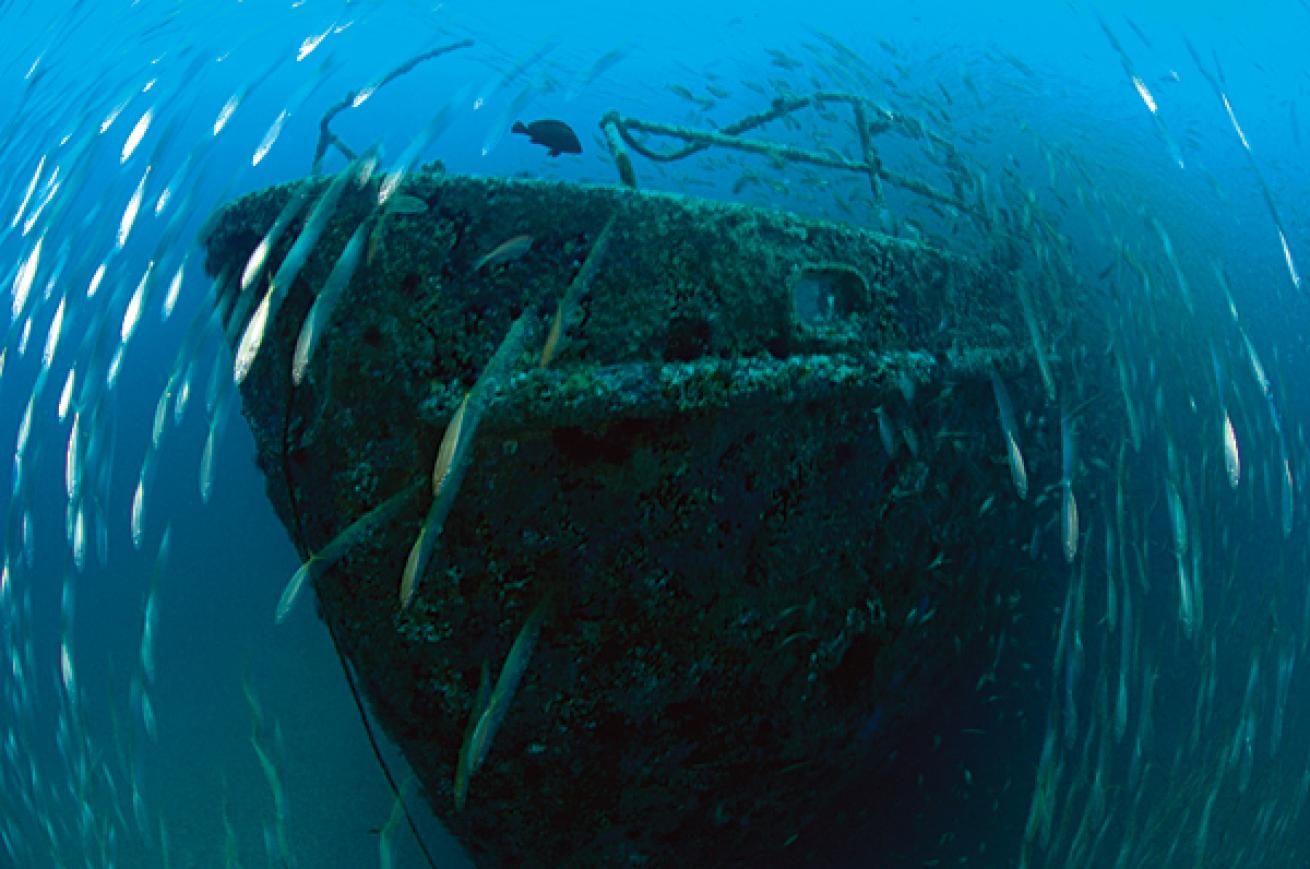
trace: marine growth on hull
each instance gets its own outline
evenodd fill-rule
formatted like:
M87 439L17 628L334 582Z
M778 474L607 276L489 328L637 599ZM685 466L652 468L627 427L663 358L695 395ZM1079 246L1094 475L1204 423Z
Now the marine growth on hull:
M1071 361L1051 358L1050 335L1069 326L1035 310L1048 290L1023 272L1014 219L1059 237L1036 210L998 214L945 139L926 137L947 170L951 193L885 168L873 140L889 130L924 139L923 126L852 95L821 93L783 102L716 135L607 115L602 125L623 181L615 187L449 175L436 165L397 179L354 151L346 169L239 198L217 214L203 243L270 496L306 563L284 590L279 619L310 589L380 722L418 773L426 798L477 858L491 865L744 860L779 854L835 825L861 826L882 807L846 797L885 778L889 748L937 699L934 689L1003 630L1033 571L1014 565L1014 548L979 548L978 537L1006 541L1031 509L1026 474L1061 467L1059 424L1088 444L1104 438L1111 402L1083 403L1060 423L1051 381ZM793 112L832 104L853 111L864 157L837 167L866 175L873 193L892 183L953 211L984 248L965 250L755 207L639 190L628 148L664 161L722 145L799 163L834 164L833 158L737 135ZM1075 458L1067 453L1068 479L1035 493L1037 505L1064 503L1067 555L1078 547ZM636 134L671 136L686 143L680 152L656 152ZM1104 359L1085 359L1077 378L1109 377Z

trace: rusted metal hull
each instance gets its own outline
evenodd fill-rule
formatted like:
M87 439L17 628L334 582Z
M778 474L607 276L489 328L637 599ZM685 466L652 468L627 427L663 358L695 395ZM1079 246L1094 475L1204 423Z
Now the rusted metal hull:
M399 579L431 494L421 485L398 521L378 528L316 582L316 597L378 718L417 772L429 802L482 865L710 864L799 854L812 823L840 814L854 825L880 812L881 799L833 802L857 780L875 780L896 732L933 703L943 672L962 666L1007 615L995 604L1028 581L1012 549L978 544L1016 538L1021 514L1005 464L988 372L1014 376L1023 368L1022 321L1002 275L922 245L780 213L620 189L446 176L432 171L406 181L405 192L429 202L426 214L387 216L301 388L290 384L291 351L309 303L350 233L376 202L375 190L351 190L279 314L241 393L275 508L306 557L373 505L430 473L445 424L514 319L527 310L545 335L556 305L606 221L614 219L614 237L555 361L540 367L536 343L495 397L474 439L472 462L412 607L399 609ZM454 809L454 774L484 666L494 678L527 614L548 594L554 606L507 716L458 813ZM207 237L208 269L219 278L218 310L241 320L233 279L291 191L283 186L228 205ZM523 257L475 270L481 255L519 233L534 237ZM1026 445L1031 466L1058 463L1058 436ZM1012 387L1020 409L1036 405L1034 374Z

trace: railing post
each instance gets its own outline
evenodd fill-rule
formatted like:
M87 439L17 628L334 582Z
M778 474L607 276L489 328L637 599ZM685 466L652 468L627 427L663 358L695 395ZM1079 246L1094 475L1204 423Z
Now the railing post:
M619 174L620 180L624 186L634 190L638 187L632 162L623 141L619 128L620 121L616 110L605 113L601 121L601 126L604 132L607 145Z

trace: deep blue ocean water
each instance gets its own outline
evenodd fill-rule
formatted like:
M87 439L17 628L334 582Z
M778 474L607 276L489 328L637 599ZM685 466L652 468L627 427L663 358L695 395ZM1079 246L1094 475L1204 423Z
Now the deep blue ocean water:
M1089 768L1080 735L1051 799L1074 827L1095 791L1107 831L1094 865L1305 865L1310 859L1306 585L1310 538L1306 399L1310 176L1307 172L1310 6L1301 0L1254 3L1002 2L653 3L167 2L0 2L0 155L0 321L6 333L0 387L0 440L16 459L0 465L5 520L0 682L0 862L15 865L222 866L232 847L243 866L273 865L274 797L251 743L253 694L284 791L291 852L298 866L374 866L393 797L371 753L324 628L304 603L277 627L271 614L298 558L267 502L249 434L235 409L217 444L212 499L202 504L198 465L210 422L204 402L214 365L224 380L232 358L211 334L198 354L191 404L180 424L169 422L148 496L142 547L134 547L128 519L160 392L208 288L195 238L207 214L233 196L306 175L324 109L420 51L464 38L474 45L421 65L337 120L336 133L354 145L380 144L386 168L443 109L451 122L415 161L441 160L450 172L616 183L597 125L603 111L704 128L760 110L780 92L853 88L932 125L994 182L1008 171L1061 219L1077 269L1090 282L1128 246L1165 283L1176 279L1158 228L1166 231L1199 313L1161 337L1141 328L1130 346L1140 414L1166 416L1187 402L1216 413L1210 350L1218 359L1243 460L1237 494L1220 485L1224 456L1217 437L1185 414L1170 422L1187 470L1170 477L1159 442L1155 475L1126 483L1144 518L1137 539L1157 578L1138 606L1128 742ZM1024 847L1043 734L999 725L987 744L905 745L923 763L896 774L916 816L948 804L959 826L933 821L884 849L887 831L869 830L818 859L840 865L1017 865L1080 865L1073 829L1055 833L1048 848ZM744 159L688 160L662 169L635 159L643 187L742 201L884 230L909 217L934 236L932 215L879 213L857 181ZM87 510L88 554L77 568L66 523L65 453L72 419L56 412L70 366L82 383L105 376L132 295L150 261L163 276L124 352L116 385L98 400L97 461L83 471L104 502ZM1164 479L1173 479L1203 540L1206 607L1193 636L1180 641ZM1077 689L1086 728L1105 667L1113 693L1120 641L1095 614L1082 625L1088 651ZM165 527L172 550L154 593L154 740L146 733L135 688L151 577ZM562 118L578 132L584 153L553 158L507 129L516 118ZM1063 674L1038 680L1015 661L1005 700L1039 720L1064 697ZM940 685L950 725L993 719L971 684ZM774 134L796 145L849 147L850 131L809 122ZM436 819L416 805L419 827L441 866L467 865ZM1032 635L1053 651L1070 576L1053 574L1052 604ZM78 793L77 762L110 767L119 793ZM1136 702L1144 690L1155 698L1138 762L1130 746L1143 729ZM397 833L395 866L424 865L410 835ZM64 328L45 376L41 354L63 299ZM972 800L960 797L962 767L996 787ZM140 183L145 202L120 251L124 212ZM163 290L180 267L183 280L175 311L162 320ZM1233 332L1215 266L1225 271L1242 325ZM282 132L256 166L251 157L283 111ZM149 127L125 161L125 144L147 111ZM236 110L217 136L214 121L235 94ZM172 178L175 200L156 215L154 204ZM1215 685L1204 716L1195 713L1208 681ZM86 289L103 263L106 274L91 299ZM1049 675L1051 659L1027 662Z

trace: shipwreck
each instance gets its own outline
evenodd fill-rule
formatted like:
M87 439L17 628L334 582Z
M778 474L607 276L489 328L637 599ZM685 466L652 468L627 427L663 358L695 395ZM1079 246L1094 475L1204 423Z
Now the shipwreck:
M449 175L437 165L406 175L389 195L405 207L378 205L386 176L352 175L293 283L284 287L239 390L274 507L310 569L302 576L377 721L412 765L427 800L480 865L713 865L760 858L800 861L810 831L859 827L886 802L872 790L897 732L942 699L932 690L952 669L973 665L1035 568L1025 552L1037 502L1054 521L1058 494L1016 492L997 415L996 382L1006 383L1024 427L1027 473L1053 482L1061 460L1058 409L1043 392L1041 337L1017 283L1013 235L1001 233L990 257L955 251L928 241L756 207L638 189L629 149L659 158L644 136L678 135L682 152L725 146L867 175L872 195L897 184L974 220L990 219L960 186L944 192L896 175L878 159L871 137L911 123L853 98L823 94L776 103L751 122L705 134L607 116L604 128L623 182L614 186ZM242 286L243 271L293 197L322 198L334 180L320 175L241 197L221 208L203 236L216 310L237 352L267 283ZM827 102L850 107L865 138L857 161L764 146L744 135L772 117ZM295 359L306 319L354 234L363 245L307 360ZM276 273L308 219L306 208L269 251L267 274ZM1082 412L1081 437L1096 438L1102 406ZM429 523L436 497L447 501L435 526ZM458 483L443 493L433 467Z

